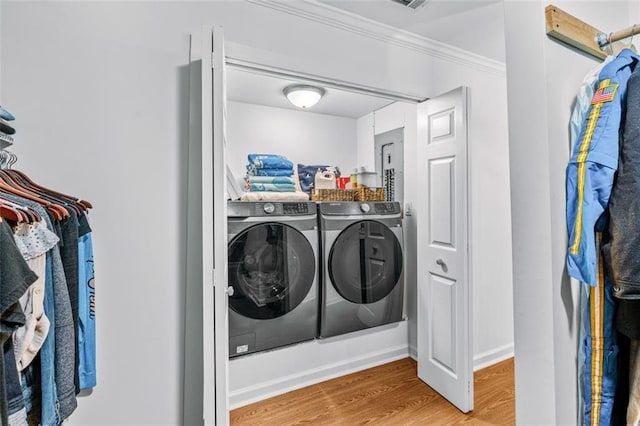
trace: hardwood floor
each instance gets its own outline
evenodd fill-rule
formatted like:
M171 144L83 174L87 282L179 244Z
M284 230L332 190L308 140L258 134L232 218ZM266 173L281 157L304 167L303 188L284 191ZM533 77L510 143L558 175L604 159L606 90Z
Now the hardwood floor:
M443 425L448 424L497 425L515 425L514 362L512 358L475 373L475 410L465 415L416 377L416 363L411 357L334 379L304 388L236 409L231 412L231 423L236 426L265 425L296 425L300 424L327 425L360 425L364 424L387 425Z

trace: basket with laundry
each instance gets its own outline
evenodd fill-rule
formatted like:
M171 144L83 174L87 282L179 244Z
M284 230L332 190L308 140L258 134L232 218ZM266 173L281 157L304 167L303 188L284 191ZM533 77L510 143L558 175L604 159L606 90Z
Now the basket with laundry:
M349 178L341 178L340 173L337 167L325 166L305 166L308 167L306 175L309 176L315 171L314 181L315 185L310 188L310 193L312 200L317 201L385 201L385 193L383 188L379 188L369 187L349 180ZM301 187L305 173L301 173L299 164L298 171Z

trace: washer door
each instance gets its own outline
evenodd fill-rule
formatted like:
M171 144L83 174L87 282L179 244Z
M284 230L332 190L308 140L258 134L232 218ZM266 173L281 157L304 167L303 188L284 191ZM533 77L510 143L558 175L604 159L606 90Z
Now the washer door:
M392 231L385 225L377 221L363 220L350 225L339 234L332 247L329 256L329 275L332 283L338 293L345 299L354 303L365 304L377 302L389 294L398 282L401 275L403 262L401 245Z
M228 273L229 285L233 287L235 293L229 299L229 305L234 311L243 316L256 319L272 319L286 314L298 306L308 294L313 283L316 271L314 251L311 245L301 232L290 226L279 223L262 223L249 228L240 233L229 243L228 254Z

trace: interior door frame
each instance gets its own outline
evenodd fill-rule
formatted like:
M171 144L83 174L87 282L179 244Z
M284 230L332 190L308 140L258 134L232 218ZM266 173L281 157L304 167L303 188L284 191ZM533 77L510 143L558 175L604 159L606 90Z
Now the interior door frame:
M203 371L204 375L203 404L203 418L205 424L229 424L228 337L227 264L225 260L227 255L226 188L227 183L225 118L226 114L226 88L224 74L225 67L229 67L321 85L328 87L415 104L423 102L428 98L361 85L345 81L271 66L226 56L224 52L224 33L222 27L203 27L201 49L203 65L202 82L202 195L203 211L202 221L203 299ZM214 240L213 235L225 235ZM468 253L467 265L471 261ZM209 68L211 73L203 72Z

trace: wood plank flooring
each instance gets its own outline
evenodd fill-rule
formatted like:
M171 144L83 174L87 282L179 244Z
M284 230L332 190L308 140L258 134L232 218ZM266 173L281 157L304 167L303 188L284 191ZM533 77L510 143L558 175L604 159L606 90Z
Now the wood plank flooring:
M440 425L459 424L482 425L515 425L514 362L512 358L475 373L475 411L464 415L432 389L417 378L416 363L412 358L401 360L334 379L294 391L236 409L231 412L231 424L235 426L296 425L302 424L323 425Z

